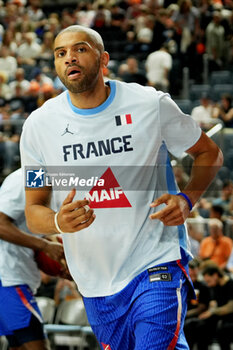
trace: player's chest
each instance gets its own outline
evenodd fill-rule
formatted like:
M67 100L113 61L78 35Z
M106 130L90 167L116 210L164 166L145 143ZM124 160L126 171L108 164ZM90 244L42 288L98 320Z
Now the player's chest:
M137 163L151 152L155 152L160 146L160 134L155 122L148 113L143 116L137 111L132 112L129 110L120 110L116 112L94 118L74 118L68 116L60 119L55 128L47 131L51 146L47 150L47 161L52 160L56 160L59 164L70 165L84 165L89 164L93 165L101 163L106 164L109 162L114 165L119 165L129 159Z

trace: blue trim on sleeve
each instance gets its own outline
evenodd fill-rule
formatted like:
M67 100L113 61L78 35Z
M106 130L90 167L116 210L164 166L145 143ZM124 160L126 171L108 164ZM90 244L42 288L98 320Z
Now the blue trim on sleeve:
M107 85L108 83L111 89L110 94L105 102L99 106L94 108L86 109L81 109L73 105L71 101L70 96L68 91L66 92L67 96L68 102L70 106L73 111L74 112L80 115L90 115L97 114L101 112L107 108L112 102L115 96L116 92L116 82L114 81L109 81L108 80Z

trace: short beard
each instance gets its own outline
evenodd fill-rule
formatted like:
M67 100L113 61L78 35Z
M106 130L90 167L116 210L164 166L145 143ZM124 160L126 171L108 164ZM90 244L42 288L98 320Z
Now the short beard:
M92 89L96 82L98 77L100 66L100 58L96 63L88 73L87 72L86 74L84 69L82 69L83 78L79 80L70 82L66 76L60 77L59 77L61 81L70 92L76 94L85 92Z

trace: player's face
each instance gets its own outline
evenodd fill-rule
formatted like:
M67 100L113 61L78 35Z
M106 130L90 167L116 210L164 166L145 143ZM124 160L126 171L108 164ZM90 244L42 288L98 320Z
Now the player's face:
M101 69L101 55L100 53L93 43L84 32L67 32L59 35L55 40L54 49L55 65L56 71L60 79L70 92L75 93L81 93L93 89L99 77Z

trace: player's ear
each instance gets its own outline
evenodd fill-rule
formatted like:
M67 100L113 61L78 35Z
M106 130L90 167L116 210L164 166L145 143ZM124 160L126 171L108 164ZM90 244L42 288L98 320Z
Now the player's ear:
M105 68L107 67L109 60L109 53L106 51L104 51L101 55L101 59L102 67Z

